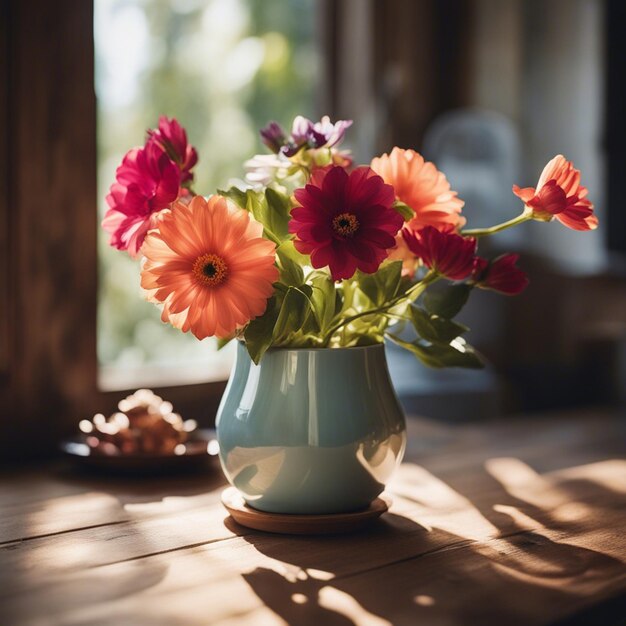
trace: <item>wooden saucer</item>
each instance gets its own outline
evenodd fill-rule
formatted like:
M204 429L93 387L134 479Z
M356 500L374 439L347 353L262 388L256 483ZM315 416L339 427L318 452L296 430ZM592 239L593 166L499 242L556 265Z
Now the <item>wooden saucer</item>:
M222 503L236 522L241 525L253 529L272 533L302 535L316 535L346 533L360 529L380 516L388 510L389 504L386 500L380 497L373 501L367 509L354 512L335 514L314 515L269 513L257 510L248 505L234 487L229 487L222 492Z

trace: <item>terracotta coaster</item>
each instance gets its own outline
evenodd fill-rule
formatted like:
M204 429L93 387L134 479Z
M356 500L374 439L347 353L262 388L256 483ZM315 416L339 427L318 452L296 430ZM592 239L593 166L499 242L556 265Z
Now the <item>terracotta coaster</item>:
M315 515L285 514L270 513L257 510L247 505L242 497L234 487L229 487L222 492L222 503L235 521L241 525L253 529L273 533L300 535L313 535L347 533L360 529L380 516L388 510L390 504L379 496L367 509L350 513Z

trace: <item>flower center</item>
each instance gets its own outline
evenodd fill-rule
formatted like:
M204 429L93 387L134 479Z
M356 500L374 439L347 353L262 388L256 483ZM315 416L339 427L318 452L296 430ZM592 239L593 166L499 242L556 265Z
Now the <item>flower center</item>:
M193 274L200 283L204 285L213 287L222 284L225 280L228 274L228 267L223 258L215 254L207 253L197 258L194 263L193 268Z
M351 237L358 229L360 224L355 215L346 212L335 216L332 222L333 230L338 234L344 237Z

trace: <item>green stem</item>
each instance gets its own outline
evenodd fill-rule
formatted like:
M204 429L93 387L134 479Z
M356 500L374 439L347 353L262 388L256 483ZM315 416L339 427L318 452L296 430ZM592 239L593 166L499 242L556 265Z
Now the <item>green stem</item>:
M323 345L327 345L330 340L337 330L358 319L365 316L374 315L378 313L383 313L393 306L398 303L399 299L393 299L390 303L374 309L360 312L341 321L331 328L325 335L322 342Z
M479 237L496 233L525 222L531 219L532 214L525 212L512 219L492 227L481 229L472 229L464 230L460 233L464 236L468 236Z
M327 345L336 331L350 323L362 317L373 315L386 312L404 300L414 301L426 288L430 284L437 280L440 276L435 272L431 271L419 282L408 290L406 293L393 299L388 303L380 306L374 309L359 312L339 322L325 333L322 341L322 345Z
M436 271L432 270L426 274L422 280L417 283L407 291L404 297L409 297L413 302L426 288L426 287L435 282L441 277Z

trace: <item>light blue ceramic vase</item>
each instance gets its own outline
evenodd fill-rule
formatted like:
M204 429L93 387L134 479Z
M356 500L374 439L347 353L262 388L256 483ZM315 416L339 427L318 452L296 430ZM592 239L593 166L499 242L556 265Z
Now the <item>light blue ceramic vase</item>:
M249 505L260 510L281 513L318 514L346 512L364 508L379 495L403 456L406 440L404 415L391 383L383 345L334 349L272 349L266 352L258 366L254 365L242 343L238 343L235 363L217 415L217 429L222 467L230 483L237 488Z

